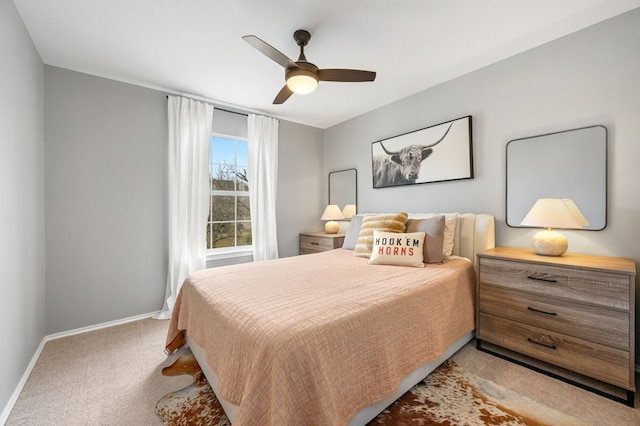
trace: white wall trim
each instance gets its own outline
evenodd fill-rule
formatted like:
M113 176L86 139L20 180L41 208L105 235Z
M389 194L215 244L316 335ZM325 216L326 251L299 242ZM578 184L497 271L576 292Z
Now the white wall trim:
M30 375L38 360L45 345L48 341L101 329L111 327L152 317L161 311L156 311L148 313L94 325L63 332L51 334L44 337L38 346L32 358L5 407L0 415L0 425L4 425L8 419L11 412Z
M206 257L206 261L217 261L227 259L243 257L253 257L253 250L251 249L248 250L244 249L239 249L237 250L232 250L216 252L211 250L207 253Z
M22 377L18 383L13 393L9 399L4 409L0 415L0 425L4 425L8 419L9 415L13 408L37 361L47 341L46 335L41 341L36 350Z
M144 319L151 317L159 313L161 311L155 311L150 313L129 317L123 319L111 321L91 326L84 327L76 329L63 332L57 333L52 334L45 337L46 341L48 341L70 336L84 333L101 329L119 325Z

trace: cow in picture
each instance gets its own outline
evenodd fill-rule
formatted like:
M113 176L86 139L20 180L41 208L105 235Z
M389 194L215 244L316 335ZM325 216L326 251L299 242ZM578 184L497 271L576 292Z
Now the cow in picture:
M440 143L447 135L453 124L451 123L441 138L437 141L428 145L419 145L415 144L406 146L394 152L386 149L382 143L379 144L387 155L377 155L373 161L373 172L374 188L410 184L414 184L419 177L420 168L422 163L433 151L432 147Z

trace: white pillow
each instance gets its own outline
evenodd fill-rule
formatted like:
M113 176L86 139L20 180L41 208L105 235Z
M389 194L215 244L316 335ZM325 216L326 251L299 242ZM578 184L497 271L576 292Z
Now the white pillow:
M363 217L362 215L354 215L352 218L346 233L342 248L350 250L354 250L355 248L360 231L362 223Z
M385 232L377 230L373 230L373 246L368 264L377 265L383 264L388 265L396 265L418 267L424 267L423 258L423 246L426 232L402 233Z

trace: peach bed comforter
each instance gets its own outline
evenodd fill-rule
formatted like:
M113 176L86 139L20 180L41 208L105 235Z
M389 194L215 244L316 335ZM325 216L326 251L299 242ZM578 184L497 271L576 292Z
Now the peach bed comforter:
M394 393L403 377L419 366L439 356L458 338L474 329L474 305L475 273L471 263L461 259L419 268L367 264L367 259L354 257L351 251L339 249L316 254L205 270L193 274L185 281L177 299L167 338L169 352L184 342L184 332L205 348L208 362L219 377L219 391L224 398L239 407L233 425L345 425L363 407Z

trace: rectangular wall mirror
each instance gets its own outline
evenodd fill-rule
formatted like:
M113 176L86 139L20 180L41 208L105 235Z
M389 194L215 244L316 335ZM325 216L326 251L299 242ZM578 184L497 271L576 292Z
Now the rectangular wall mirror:
M357 208L357 170L354 168L331 172L329 173L328 188L328 204L337 204L341 210L347 205L355 205Z
M506 221L510 227L521 227L520 223L538 198L571 198L590 224L582 229L591 230L603 230L607 222L607 128L599 125L513 140L507 143L506 152Z

